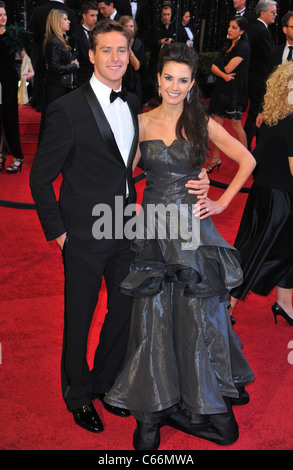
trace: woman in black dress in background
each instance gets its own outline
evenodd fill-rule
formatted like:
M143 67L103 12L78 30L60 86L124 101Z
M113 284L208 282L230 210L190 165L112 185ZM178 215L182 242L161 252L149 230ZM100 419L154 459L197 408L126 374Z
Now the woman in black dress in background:
M143 96L143 89L142 85L143 81L143 74L146 70L146 63L145 48L143 43L140 39L136 37L137 27L135 19L128 15L124 15L119 19L119 23L128 31L130 37L129 58L129 63L125 75L123 76L122 85L124 87L130 92L134 93L139 99L141 107L142 106Z
M9 42L9 36L6 30L7 17L4 2L0 2L0 81L1 85L0 126L0 171L4 170L6 158L4 151L4 137L13 157L13 161L6 171L11 174L17 173L21 168L24 159L20 139L18 105L18 85L19 77L15 65L15 55L16 51L15 47L10 47Z
M223 126L225 118L230 120L231 126L236 135L236 138L247 148L247 139L241 122L242 112L247 108L247 95L248 73L250 50L245 31L247 27L247 20L242 17L237 17L230 21L228 32L228 39L213 65L211 70L217 77L216 84L210 102L208 112L216 121ZM213 150L212 159L207 169L208 173L212 172L217 167L218 171L221 164L220 155L220 150L214 145Z
M292 94L293 76L293 62L286 62L277 68L267 81L267 90L264 101L263 116L263 122L259 132L259 139L254 152L257 164L254 174L254 182L251 188L235 242L235 246L242 254L242 267L244 274L244 281L242 285L230 291L231 297L230 315L234 309L238 299L244 300L249 291L266 297L277 285L277 300L272 307L276 324L278 315L284 316L289 325L293 326L293 308L292 303L293 281L293 113L293 98Z

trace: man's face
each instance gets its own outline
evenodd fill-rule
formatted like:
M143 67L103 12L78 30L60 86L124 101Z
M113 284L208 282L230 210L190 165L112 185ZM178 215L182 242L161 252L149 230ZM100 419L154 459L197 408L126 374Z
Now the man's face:
M161 16L163 24L167 24L170 23L172 14L171 8L165 8L167 9L163 9L161 13Z
M109 7L108 5L107 5L103 2L98 2L98 6L99 10L103 17L109 17L113 12L113 3L110 3Z
M268 7L268 11L264 12L265 11L261 12L261 14L260 18L268 25L273 24L275 21L277 13L277 9L275 5L271 5Z
M246 4L246 0L233 0L233 4L234 8L238 11L240 11L244 8Z
M283 31L286 36L286 40L287 39L289 43L293 45L293 16L291 16L288 21L287 26L285 26L283 27Z
M115 31L99 34L96 38L96 51L90 50L89 53L90 60L94 65L94 71L96 78L109 87L115 90L119 89L123 75L125 74L129 60L128 41L122 32Z
M95 24L96 24L98 16L98 10L88 10L87 13L82 15L83 17L83 24L90 29L92 29Z

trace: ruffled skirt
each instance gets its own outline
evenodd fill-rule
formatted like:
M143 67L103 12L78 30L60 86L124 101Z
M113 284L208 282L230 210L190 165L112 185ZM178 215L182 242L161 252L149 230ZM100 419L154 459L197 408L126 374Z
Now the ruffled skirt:
M125 364L105 400L112 405L142 412L155 412L164 410L176 404L196 414L205 414L226 413L226 406L222 396L238 397L237 387L250 383L254 378L252 371L241 350L241 342L232 328L227 306L227 290L241 283L242 275L236 250L225 243L212 246L201 246L195 250L183 255L190 257L188 265L180 262L171 264L166 263L166 247L168 252L168 259L176 260L176 241L167 241L164 247L156 239L136 242L135 247L137 253L129 274L121 286L123 292L134 297L130 337Z

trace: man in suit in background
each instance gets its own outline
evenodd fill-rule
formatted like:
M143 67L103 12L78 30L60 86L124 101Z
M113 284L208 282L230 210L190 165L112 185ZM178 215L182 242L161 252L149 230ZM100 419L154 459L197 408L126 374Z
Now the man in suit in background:
M271 53L271 68L270 72L274 71L274 68L283 63L287 60L293 60L293 11L288 11L282 18L282 28L284 35L285 33L286 40L283 44L278 47L274 48Z
M138 37L145 44L147 38L148 20L149 14L147 8L147 0L137 0L134 2L130 0L117 0L115 3L118 13L122 16L126 15L127 16L131 16L135 19L138 29L136 33L136 37Z
M70 43L73 49L77 56L79 63L79 68L76 73L77 81L77 87L81 86L86 80L90 78L94 70L94 67L89 58L89 34L91 30L97 22L98 16L98 8L96 4L92 2L85 2L81 6L82 23L74 34L73 33L70 39Z
M268 26L274 23L277 15L277 2L272 0L260 0L255 8L257 19L249 28L247 32L251 51L250 58L250 62L248 80L248 88L249 108L246 121L244 127L247 137L248 149L251 150L251 143L257 129L256 124L256 119L259 113L265 89L265 83L268 75L270 64L270 55L275 43L272 35L268 28Z
M256 19L256 16L252 13L249 12L246 7L246 0L233 0L233 5L235 9L235 11L234 15L237 16L242 16L246 18L248 22L248 26L253 23Z
M115 5L113 1L106 0L102 2L98 1L97 3L101 17L104 18L109 18L113 20L118 21L121 16L117 11L115 7Z
M53 9L60 9L66 12L70 21L70 29L68 33L69 37L78 27L78 13L65 5L65 0L50 0L45 3L35 8L29 21L27 29L33 33L32 37L33 41L30 50L30 55L35 73L33 82L32 99L32 104L38 111L42 111L42 98L44 77L46 68L45 67L45 62L42 47L43 49L43 42L46 29L46 22L49 12Z
M272 49L270 57L270 64L268 73L268 77L272 73L277 66L283 63L288 60L293 60L293 11L288 11L282 18L283 31L286 37L286 42L279 46ZM257 117L256 122L258 128L262 123L262 106Z

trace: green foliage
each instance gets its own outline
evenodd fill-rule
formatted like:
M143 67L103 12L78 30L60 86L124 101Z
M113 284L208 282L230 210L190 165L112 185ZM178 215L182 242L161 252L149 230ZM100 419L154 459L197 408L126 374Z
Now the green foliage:
M199 58L197 74L198 77L205 78L211 74L211 67L215 60L218 55L218 52L202 52L200 53L199 54Z
M28 49L30 44L32 40L32 32L31 32L16 24L12 25L9 25L6 29L5 39L3 37L3 41L10 54L16 53L16 52L20 53L24 49Z

